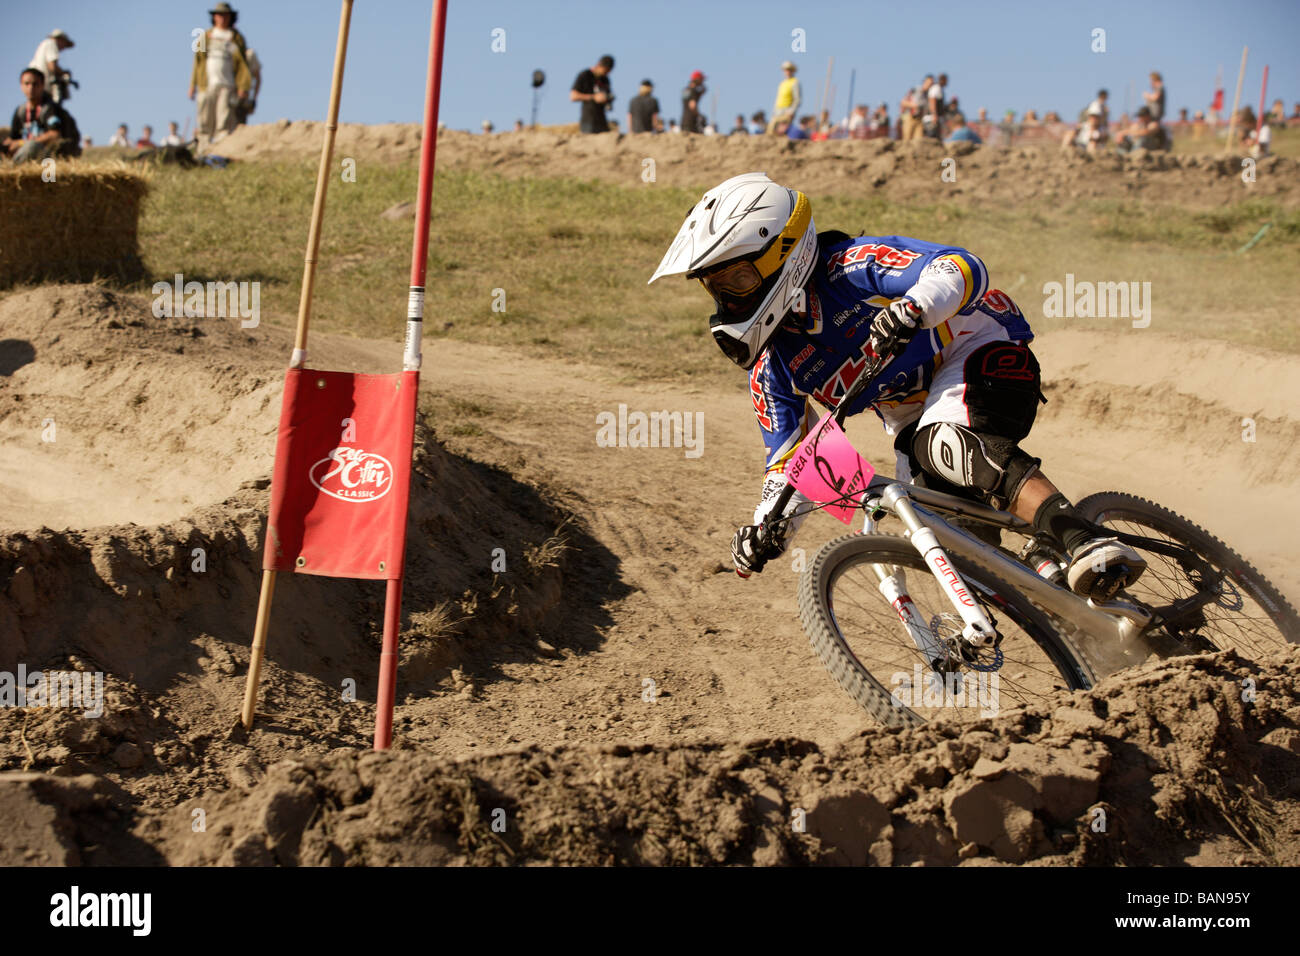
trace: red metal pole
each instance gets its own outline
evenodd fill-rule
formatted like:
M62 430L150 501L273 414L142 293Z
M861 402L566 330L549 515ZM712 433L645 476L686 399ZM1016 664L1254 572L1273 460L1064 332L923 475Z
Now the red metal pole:
M374 750L386 750L391 745L393 716L398 658L397 636L400 620L402 580L388 580L386 592L383 643L379 671L379 684L376 706L376 721L374 739Z
M419 343L422 325L431 201L437 137L437 123L445 33L447 0L435 0L431 27L426 95L414 237L409 290L407 336L404 354L404 369L418 371L420 360Z
M421 363L421 341L431 201L436 149L437 130L447 6L447 0L434 0L430 33L429 54L412 261L408 299L408 313L402 368L416 373L414 386L418 389L418 375ZM387 581L383 639L376 707L374 750L385 750L391 745L398 656L398 644L402 591L402 579Z

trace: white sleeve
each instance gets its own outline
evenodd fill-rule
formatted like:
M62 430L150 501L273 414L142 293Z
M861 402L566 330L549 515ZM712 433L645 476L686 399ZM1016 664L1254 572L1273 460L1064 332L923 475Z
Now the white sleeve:
M960 267L949 258L939 258L927 264L921 271L915 284L906 292L906 297L912 299L923 311L922 328L933 328L953 317L961 306L968 293L967 282Z

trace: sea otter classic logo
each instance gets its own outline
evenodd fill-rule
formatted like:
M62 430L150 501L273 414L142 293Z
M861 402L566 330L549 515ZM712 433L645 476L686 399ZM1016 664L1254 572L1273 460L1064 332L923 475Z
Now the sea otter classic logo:
M332 450L329 455L311 467L309 477L314 486L324 493L339 500L354 502L367 502L377 500L387 494L391 486L393 471L391 463L383 456L357 448L340 446Z

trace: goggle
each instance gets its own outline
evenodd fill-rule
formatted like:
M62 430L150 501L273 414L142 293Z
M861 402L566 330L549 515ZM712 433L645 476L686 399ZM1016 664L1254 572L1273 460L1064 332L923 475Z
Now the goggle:
M747 296L757 290L763 280L752 261L738 261L700 276L700 281L715 299L719 299L724 295L735 297Z

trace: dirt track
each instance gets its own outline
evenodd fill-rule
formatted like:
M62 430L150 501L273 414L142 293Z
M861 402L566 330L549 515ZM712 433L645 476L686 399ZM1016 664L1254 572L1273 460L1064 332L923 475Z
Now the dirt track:
M731 391L623 386L609 371L440 341L440 373L425 376L416 482L394 763L386 764L342 750L369 745L381 590L364 584L294 577L278 588L260 724L247 741L229 734L242 692L256 593L279 383L289 336L269 328L246 334L233 322L154 319L147 300L89 287L51 287L0 301L0 321L19 366L0 380L0 434L11 449L0 521L0 620L0 670L63 666L107 671L109 711L97 722L54 710L0 711L2 767L97 775L58 785L6 777L0 805L33 825L16 861L269 862L504 860L509 857L596 862L954 861L963 844L974 862L1036 858L1113 859L1117 849L1056 839L1074 811L1018 800L997 834L969 838L950 802L980 775L969 761L924 779L934 794L854 796L888 758L908 780L930 759L897 757L938 738L874 732L813 658L797 622L790 564L743 583L723 568L730 532L752 506L761 453L742 374ZM1285 397L1300 360L1160 339L1168 371L1154 375L1143 355L1094 334L1045 336L1037 345L1051 388L1031 448L1072 495L1119 485L1199 518L1251 557L1287 593L1300 593L1291 561L1298 421ZM1241 775L1230 778L1218 816L1197 816L1177 787L1204 786L1224 738L1241 739L1243 768L1280 775L1295 737L1259 738L1300 724L1293 666L1269 708L1244 715L1214 691L1245 665L1229 660L1214 665L1160 665L1176 687L1220 674L1196 693L1214 717L1205 741L1181 726L1170 732L1171 796L1126 797L1165 806L1181 849L1157 851L1169 835L1151 828L1117 858L1230 862L1243 853L1279 862L1291 859L1293 794L1274 782L1248 796ZM595 416L619 407L704 412L703 452L599 447ZM1092 728L1068 776L1070 800L1108 799L1105 748L1138 728ZM313 363L365 371L392 367L395 343L317 338ZM505 781L544 764L567 781L553 820ZM523 821L507 851L479 831L467 805L506 806ZM351 809L298 845L304 812L341 787ZM561 842L545 835L592 801L613 801L606 822ZM812 805L818 842L793 840L775 819ZM177 808L207 807L217 822L207 843L193 840ZM864 421L849 432L868 457L888 468L885 438ZM818 515L794 544L813 549L843 527ZM1166 706L1139 690L1149 678L1137 673L1116 678L1142 711ZM736 803L720 837L704 834L705 806ZM1256 407L1239 408L1234 385L1247 369L1255 381ZM103 806L127 813L131 836L104 821ZM904 837L944 804L947 823ZM1241 442L1241 416L1257 418L1257 442ZM508 572L491 575L492 548L506 548ZM339 686L354 678L361 702L342 704ZM1264 800L1279 816L1258 821L1249 800ZM511 368L509 391L482 369ZM53 417L58 440L41 442L42 421ZM206 571L192 571L193 548L206 549ZM538 552L559 528L567 547ZM1024 775L1048 760L1041 740ZM1105 716L1106 704L1074 704Z

